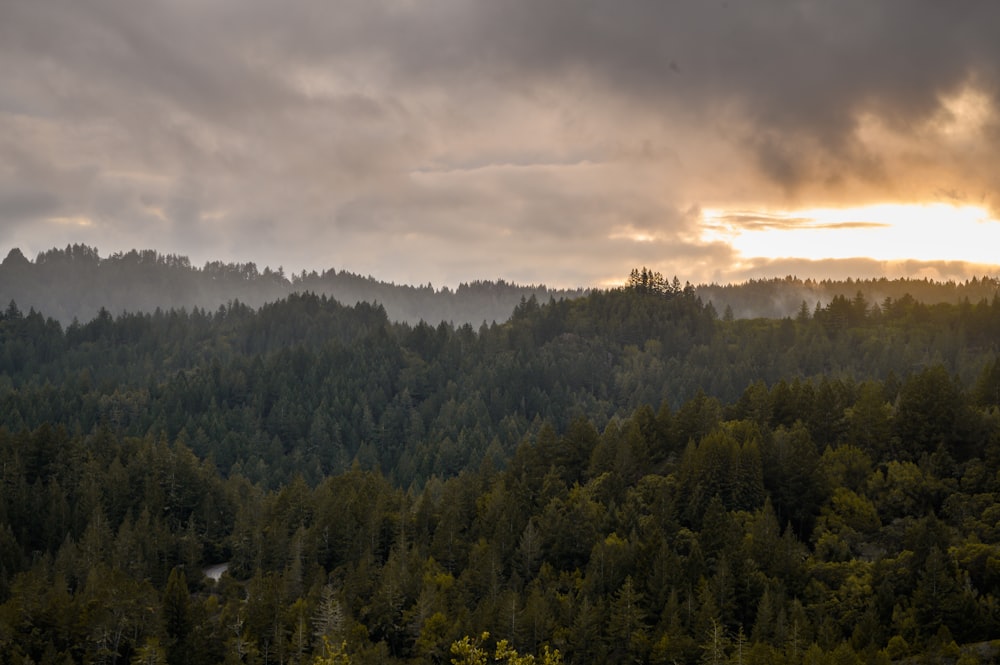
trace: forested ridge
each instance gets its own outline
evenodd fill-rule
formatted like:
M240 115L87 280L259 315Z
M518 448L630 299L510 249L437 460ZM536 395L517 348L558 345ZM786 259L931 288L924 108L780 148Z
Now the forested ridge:
M580 297L589 293L587 288L556 289L541 285L520 285L500 279L465 282L452 289L446 286L394 284L336 268L288 273L281 267L259 269L254 262L232 263L211 260L199 268L186 257L148 249L114 253L103 258L97 248L77 244L40 252L32 263L17 247L10 250L0 265L0 303L17 302L25 311L32 308L67 325L91 320L103 308L114 315L196 307L212 311L235 300L255 308L296 293L307 292L325 295L347 305L363 302L382 304L390 320L409 323L446 321L458 326L505 321L521 299L535 296L538 301ZM1000 279L986 275L961 282L905 278L826 280L802 279L790 275L783 278L753 279L734 284L694 284L695 293L704 303L712 303L721 316L731 313L736 318L780 318L795 315L804 301L810 309L827 306L835 297L854 298L859 292L868 302L880 304L887 298L895 301L907 296L925 304L973 302L991 298L1000 288Z
M324 294L346 304L380 302L392 320L416 323L422 320L476 324L505 320L522 297L550 298L578 297L586 292L582 289L550 289L543 285L517 285L502 280L461 283L454 290L446 287L399 285L332 268L287 275L282 267L258 269L254 262L236 263L209 261L202 268L192 265L187 257L147 250L132 250L101 257L97 248L76 244L44 251L32 263L15 247L0 264L0 303L15 301L25 309L35 308L67 326L75 320L89 321L103 308L114 314L199 307L211 310L236 300L255 308L302 291Z
M557 649L566 663L784 663L993 662L1000 621L1000 516L996 500L1000 485L1000 296L929 305L907 295L870 302L861 291L782 319L736 319L702 301L694 287L642 270L623 288L545 302L525 297L507 321L482 326L393 322L379 304L343 305L323 295L301 292L257 308L234 301L218 308L109 314L67 326L11 302L0 318L0 662L287 663L446 663L461 656L450 649L484 633L526 654ZM230 564L218 584L202 576L206 565Z

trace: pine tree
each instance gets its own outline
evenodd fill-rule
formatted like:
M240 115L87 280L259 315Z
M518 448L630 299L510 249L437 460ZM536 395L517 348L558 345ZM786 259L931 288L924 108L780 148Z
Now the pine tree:
M191 617L190 596L184 572L179 568L174 568L169 575L162 599L162 607L164 626L168 640L168 664L173 665L179 665L186 662L187 638L192 628Z
M645 612L642 606L643 596L636 588L631 576L627 576L624 582L615 595L611 608L611 614L609 620L609 634L620 644L625 644L630 651L634 651L646 637Z

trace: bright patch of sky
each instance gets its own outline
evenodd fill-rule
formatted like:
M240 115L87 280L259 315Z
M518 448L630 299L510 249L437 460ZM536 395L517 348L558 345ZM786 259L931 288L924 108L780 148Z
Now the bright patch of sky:
M859 207L806 209L790 211L732 211L713 209L704 211L706 239L727 242L743 256L769 258L796 257L813 260L860 258L894 261L910 259L920 261L967 261L983 264L995 263L1000 242L1000 221L992 218L985 208L969 205L959 206L943 203L927 204L882 204Z

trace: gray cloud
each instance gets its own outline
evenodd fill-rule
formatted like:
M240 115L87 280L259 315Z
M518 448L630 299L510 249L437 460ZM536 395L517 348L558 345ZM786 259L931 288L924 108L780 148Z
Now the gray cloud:
M1000 43L994 36L1000 5L909 0L822 2L811 0L572 1L346 0L168 2L9 0L0 6L0 242L33 251L85 241L106 251L150 246L194 259L254 260L290 269L342 267L399 281L446 283L491 276L572 286L614 279L640 263L696 280L743 274L729 264L739 258L724 243L704 241L697 206L734 208L950 198L1000 208L994 160L1000 146ZM792 226L798 220L747 219L733 224ZM845 271L870 265L838 263Z

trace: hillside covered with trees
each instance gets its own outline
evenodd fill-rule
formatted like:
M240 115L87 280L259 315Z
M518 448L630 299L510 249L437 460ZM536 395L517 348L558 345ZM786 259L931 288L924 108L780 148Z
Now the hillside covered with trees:
M0 317L0 662L213 663L448 663L465 644L469 653L494 654L498 641L524 654L557 650L566 663L887 663L925 657L964 663L993 662L1000 623L1000 359L1000 296L929 305L908 294L872 302L860 291L781 319L741 319L721 314L692 287L642 269L624 287L571 299L521 299L508 320L480 326L394 322L380 304L347 305L314 293L293 294L257 308L235 301L219 307L110 314L67 325L13 301ZM221 562L229 566L216 583L202 571Z
M200 308L211 311L235 301L257 308L300 292L324 295L348 306L361 302L383 306L390 321L414 324L424 321L434 325L443 321L459 326L506 321L522 298L534 297L540 302L586 296L588 289L555 289L540 285L517 285L502 279L461 283L456 288L394 284L338 269L287 274L282 267L258 269L257 264L210 261L198 269L187 257L160 253L153 250L132 250L101 257L97 248L77 244L41 252L32 263L18 248L11 249L0 265L0 303L16 302L25 312L33 308L67 326L75 320L87 323L103 308L113 315ZM780 318L796 316L804 303L812 313L816 306L827 307L837 296L852 299L860 293L869 305L880 305L887 299L894 301L908 297L925 304L957 304L991 299L1000 289L1000 279L986 276L959 283L912 279L816 280L788 276L780 279L752 280L736 284L694 284L695 293L705 304L711 303L721 317L748 318ZM631 277L642 280L641 270Z
M534 296L539 299L578 297L586 291L549 289L544 286L521 286L501 280L463 283L453 290L447 287L397 285L337 269L286 274L282 267L259 269L253 262L239 263L208 262L201 268L192 265L187 257L161 254L153 250L133 250L101 257L98 250L81 244L41 252L32 263L15 247L0 265L0 303L17 302L25 311L33 308L67 325L76 320L85 322L95 317L102 308L114 314L200 308L211 310L235 300L255 308L299 292L319 293L351 305L359 302L380 303L392 320L413 323L423 321L479 324L506 320L521 298Z
M811 311L816 305L825 306L838 296L853 300L859 293L868 303L880 305L887 300L894 301L909 298L925 304L959 304L967 300L974 303L984 299L991 299L1000 289L1000 280L995 276L984 275L961 282L950 281L942 282L927 279L901 278L891 279L883 277L872 279L818 280L788 276L782 278L749 280L742 283L721 285L717 284L699 285L695 291L705 302L713 302L721 315L728 308L736 318L780 318L796 315L804 302Z

